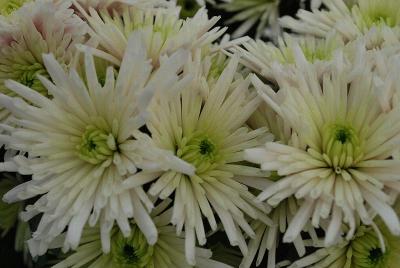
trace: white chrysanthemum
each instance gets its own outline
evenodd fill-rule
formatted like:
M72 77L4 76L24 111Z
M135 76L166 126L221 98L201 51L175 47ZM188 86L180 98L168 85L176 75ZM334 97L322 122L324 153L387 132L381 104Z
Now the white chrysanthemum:
M186 263L184 252L185 246L185 240L180 236L176 236L174 227L169 225L169 220L172 213L171 209L164 211L170 200L166 200L155 208L154 212L150 213L159 233L159 237L156 243L153 245L148 244L143 234L135 223L131 223L132 227L132 232L130 236L126 237L116 229L111 230L111 250L109 254L104 254L101 249L100 230L98 227L90 228L85 228L82 237L83 243L77 248L75 253L72 254L67 258L54 266L52 268L66 268L71 267L78 268L82 267L97 268L107 268L142 267L165 268L169 267L180 268L186 268L193 267ZM230 266L224 264L210 259L212 253L208 250L200 248L196 248L196 258L198 263L195 267L202 268L229 268ZM57 245L52 246L57 248Z
M286 242L293 241L309 220L316 227L320 226L321 219L326 219L330 222L327 231L325 241L328 246L337 240L342 222L347 223L350 227L346 237L352 239L358 218L366 225L371 224L373 215L379 214L393 234L400 235L400 221L391 206L394 193L398 193L399 187L398 177L399 161L391 159L392 154L399 148L400 128L398 107L385 112L376 98L373 80L372 65L361 46L359 52L356 63L346 62L341 55L336 55L332 69L319 80L315 66L307 62L300 50L296 58L296 67L288 68L275 67L274 71L280 90L276 93L254 76L253 82L269 105L291 126L293 132L304 149L273 142L266 143L264 147L245 151L247 160L260 164L263 170L277 171L278 175L283 177L257 197L261 201L266 200L270 205L275 205L292 196L303 201L301 207L291 221L283 239Z
M141 187L137 187L157 177L161 171L177 165L179 171L193 174L193 168L176 157L170 152L156 148L148 137L139 131L140 126L144 126L147 106L156 90L178 90L188 82L189 75L181 80L176 75L187 59L188 51L180 51L167 58L163 58L159 70L155 73L147 58L145 45L140 33L134 33L130 39L128 47L118 74L112 68L108 68L104 86L100 85L96 73L93 57L85 53L85 79L80 78L74 68L67 74L51 55L44 56L44 64L54 84L40 75L40 80L54 98L50 100L35 91L16 82L7 80L6 84L9 89L27 100L31 105L19 98L12 98L4 94L0 95L0 103L14 115L9 125L1 126L11 134L1 136L7 147L16 150L27 153L29 157L17 156L11 161L3 163L2 169L17 171L22 174L32 175L32 180L20 185L6 194L3 199L8 202L42 196L34 205L29 205L21 216L27 220L38 214L43 214L39 225L30 242L32 255L43 254L48 244L68 226L68 230L65 242L65 248L77 248L83 227L88 222L93 227L99 220L102 232L103 249L106 253L110 248L108 234L116 220L124 235L129 235L130 229L128 219L134 217L150 244L154 244L157 239L157 230L146 212L152 208L152 204ZM137 184L126 187L124 182L128 177ZM143 171L136 174L139 168Z
M266 43L260 39L256 41L252 40L243 44L244 49L240 48L235 48L231 51L239 53L242 55L242 63L253 71L269 80L275 81L272 66L277 62L287 66L295 63L295 49L300 48L308 61L316 65L319 74L323 74L326 69L330 64L330 62L336 50L343 49L344 45L343 41L336 35L331 35L326 39L318 39L310 36L300 37L293 37L287 34L284 34L283 39L279 38L277 47L271 43Z
M382 224L373 228L365 226L359 226L353 239L349 241L341 241L338 245L320 249L309 255L293 263L289 268L298 268L302 267L317 268L334 268L338 267L349 268L397 268L400 260L400 255L399 238L394 236L387 231ZM378 229L385 231L382 234Z
M267 223L272 222L260 212L264 211L264 207L253 202L254 197L243 184L235 181L236 176L264 176L263 172L244 163L243 150L260 143L259 139L266 130L260 129L253 131L243 125L257 107L260 101L255 92L249 92L248 88L250 83L249 79L235 78L239 59L235 58L228 64L216 83L208 84L206 79L207 75L200 74L196 81L179 95L171 99L156 98L151 107L151 115L147 125L154 141L161 148L167 150L183 160L194 165L196 169L195 174L189 175L174 171L164 172L152 185L148 193L164 199L175 193L174 207L171 222L176 225L179 233L185 228L187 261L194 266L194 252L196 237L200 245L204 245L206 241L205 230L202 216L206 217L212 229L216 231L217 225L215 214L219 217L231 244L235 246L239 246L243 253L247 254L247 247L241 229L246 232L249 236L254 237L254 232L248 224L245 215L260 219ZM187 68L201 65L200 56ZM202 96L203 91L206 96L206 101Z
M0 51L0 93L7 94L12 96L16 94L8 89L4 86L4 81L8 79L12 79L21 83L31 88L44 95L48 95L47 91L37 78L37 75L48 76L43 64L42 53L53 53L59 62L65 66L70 63L76 50L75 45L84 41L84 36L87 31L86 25L83 21L73 14L73 10L69 8L69 4L54 5L51 1L37 1L26 4L12 14L12 19L0 22L1 26L0 35L1 50ZM0 111L0 120L8 116L9 112L1 108Z
M373 29L373 34L369 38L368 46L378 46L385 38L386 35L393 35L400 36L400 2L397 0L358 0L351 7L347 6L344 0L322 0L328 10L313 10L312 12L304 10L299 10L297 16L299 20L293 18L288 16L281 18L281 25L288 28L298 33L309 34L320 37L326 37L333 29L342 36L345 42L354 40L361 36L371 32ZM382 40L374 40L378 35Z
M253 27L257 24L256 37L257 39L263 35L274 38L277 38L281 31L278 23L279 13L279 6L280 0L223 0L223 3L218 6L226 11L236 13L232 18L227 21L228 24L241 22L241 25L234 31L233 36L236 37L241 37Z
M117 65L121 60L127 45L127 39L131 32L140 29L145 32L145 39L149 57L153 60L153 64L156 66L161 55L170 54L180 48L191 49L200 48L213 42L223 34L225 29L220 30L218 27L209 31L218 20L217 16L209 20L206 9L200 9L193 18L189 18L185 20L180 19L177 10L173 8L151 8L145 9L135 6L125 7L122 11L122 15L115 11L102 10L98 12L91 8L89 10L89 15L77 5L78 9L82 12L92 29L90 33L93 38L98 41L99 45L97 49L92 49L99 57L103 57Z

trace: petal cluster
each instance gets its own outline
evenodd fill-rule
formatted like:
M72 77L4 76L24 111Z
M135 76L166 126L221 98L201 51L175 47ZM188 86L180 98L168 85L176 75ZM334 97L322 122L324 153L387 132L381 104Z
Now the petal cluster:
M12 235L16 229L15 249L23 252L27 267L38 267L39 261L56 268L104 268L237 267L394 268L398 266L400 227L398 199L400 192L400 85L398 77L400 66L400 2L396 0L310 0L289 1L269 0L56 0L0 1L0 142L1 146L0 177L0 226L3 235ZM288 13L289 2L296 2Z

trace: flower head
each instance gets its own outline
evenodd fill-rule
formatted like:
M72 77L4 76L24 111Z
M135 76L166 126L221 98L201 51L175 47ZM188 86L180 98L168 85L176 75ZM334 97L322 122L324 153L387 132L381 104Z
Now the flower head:
M206 242L205 232L202 216L206 217L213 231L217 228L217 224L214 213L220 218L231 244L235 246L239 246L243 253L247 252L246 244L240 228L253 238L254 234L245 217L245 213L254 218L259 218L265 222L270 223L269 219L259 211L264 211L264 206L253 203L253 196L242 183L235 181L236 177L245 176L263 176L260 171L243 163L243 150L258 144L265 129L251 130L243 124L257 107L260 102L255 92L248 91L250 80L241 78L235 78L239 59L235 58L229 62L227 66L215 83L207 84L207 74L201 73L196 81L179 95L169 99L156 98L151 107L151 116L147 125L154 141L159 147L169 151L183 160L193 165L196 169L194 174L189 175L173 171L164 172L153 184L148 192L163 199L175 193L172 223L176 225L179 232L184 228L187 242L186 255L189 263L194 265L194 249L196 237L201 246ZM200 58L196 57L195 62L187 66L201 66Z
M281 37L278 41L278 47L271 43L266 43L261 40L251 40L242 44L244 48L239 48L237 47L231 50L242 55L242 63L253 71L269 80L274 80L273 69L272 67L276 62L284 65L291 65L295 63L296 50L300 49L308 61L316 65L319 73L323 73L329 65L329 63L333 57L336 50L344 49L344 44L338 35L331 35L325 39L320 39L308 36L302 37L294 37L284 33L283 40Z
M376 227L374 228L361 225L358 227L353 239L349 241L341 241L338 245L320 249L313 253L293 263L289 268L311 267L328 268L338 267L353 268L394 268L398 266L399 259L399 238L394 236L384 228L383 224L377 228L385 231L382 233L377 233Z
M209 45L223 34L225 29L220 30L218 27L209 31L218 20L217 16L209 20L207 12L204 8L198 11L194 17L183 20L179 18L179 9L172 7L163 7L143 8L136 5L124 7L121 14L114 10L110 11L105 9L99 11L89 8L89 14L84 11L78 4L77 7L85 17L92 29L90 33L99 43L96 54L114 63L118 64L124 54L126 48L128 35L137 30L145 31L145 39L148 50L148 56L152 59L154 66L158 66L161 55L169 55L180 48L194 49Z
M75 45L84 41L84 37L87 29L83 21L74 15L68 4L56 4L49 1L37 1L28 3L13 13L13 19L1 22L2 28L0 35L0 41L2 48L0 52L0 92L12 96L16 93L11 91L3 84L8 78L19 82L35 90L43 95L48 96L49 94L37 77L37 75L49 77L42 59L42 53L52 53L63 66L69 65L72 61L75 51ZM1 107L0 112L0 119L4 119L9 113Z
M111 250L109 254L104 254L101 249L100 230L98 227L85 227L82 237L84 242L70 256L53 267L58 268L76 267L77 268L84 267L89 263L93 263L90 267L97 268L106 268L110 267L121 268L143 268L150 267L159 268L168 267L187 268L192 267L186 263L184 254L185 242L182 236L176 236L174 228L169 225L169 218L172 212L171 209L165 210L165 208L171 200L166 200L155 208L155 212L151 214L159 233L159 237L157 241L154 245L150 245L142 232L135 222L130 223L132 227L132 231L130 235L126 236L114 228L111 232ZM196 248L196 255L199 264L195 267L204 268L228 268L228 266L210 259L211 255L211 251L200 248ZM52 246L57 248L57 245Z
M385 112L375 96L375 85L373 81L373 64L368 59L363 48L359 47L359 56L355 62L346 60L342 56L336 55L333 68L320 79L315 66L309 63L301 53L297 55L296 66L286 68L275 66L275 76L278 81L279 89L277 93L254 76L253 81L265 100L291 128L292 136L300 146L285 145L278 142L267 142L263 148L246 150L247 160L260 164L263 170L276 171L281 178L257 197L261 201L266 200L271 205L275 206L291 196L303 201L301 207L291 221L283 239L287 242L293 241L309 220L316 227L320 226L321 218L330 221L325 240L327 246L336 242L342 222L350 226L346 238L353 238L358 218L366 225L372 224L372 216L368 211L372 211L380 216L393 234L400 235L400 223L398 217L392 208L392 193L397 193L397 179L398 161L392 159L393 152L397 150L400 125L396 123L399 119L398 107Z
M37 202L27 207L22 216L26 221L38 214L43 214L38 227L31 241L32 255L43 254L51 241L68 227L65 243L65 248L74 248L78 246L83 226L88 222L92 226L100 222L104 252L108 252L110 248L108 235L115 220L125 236L130 234L129 218L134 218L150 244L154 244L157 239L157 231L147 212L152 209L152 204L140 186L158 175L160 171L168 169L177 163L186 170L178 169L182 172L192 173L192 167L165 150L154 147L147 136L138 130L144 125L147 106L156 90L164 91L173 90L180 86L184 86L188 79L177 75L188 55L187 51L180 50L168 58L163 58L159 69L155 72L147 58L145 45L141 33L134 33L129 40L129 45L116 78L112 67L108 67L104 87L98 82L93 56L85 51L85 79L81 78L73 68L67 74L52 55L44 55L44 64L53 82L42 76L38 77L54 98L48 99L28 87L7 79L6 84L8 88L28 101L31 105L19 98L13 98L6 95L0 95L0 103L12 113L12 119L9 126L4 128L11 134L2 136L10 149L28 153L28 158L18 154L11 161L4 163L3 168L17 171L22 174L32 175L32 180L20 185L6 194L3 199L9 202L41 196ZM127 186L124 181L129 177L136 183ZM140 173L135 174L140 169Z
M325 37L333 30L340 34L345 42L352 41L363 35L367 35L367 43L368 47L380 46L385 39L387 35L394 35L399 36L400 27L400 2L396 0L383 0L379 1L371 0L358 0L352 5L346 5L344 0L326 0L322 2L327 6L327 10L320 11L315 9L311 13L310 11L300 10L297 15L300 20L296 20L290 17L285 17L280 20L283 26L291 29L298 33L309 34L320 37Z

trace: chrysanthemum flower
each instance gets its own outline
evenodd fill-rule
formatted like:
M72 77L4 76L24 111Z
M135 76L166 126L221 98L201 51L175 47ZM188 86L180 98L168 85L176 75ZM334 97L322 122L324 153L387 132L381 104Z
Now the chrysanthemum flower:
M215 24L219 18L215 17L211 19L208 18L207 12L204 8L198 11L194 17L185 20L179 19L178 9L174 8L143 8L136 6L125 7L120 15L120 12L106 10L96 11L91 7L88 14L77 4L75 5L85 17L92 29L91 35L99 44L98 48L93 50L96 55L116 64L120 62L126 48L128 36L134 31L140 29L145 32L145 38L148 55L152 60L154 65L157 66L161 55L168 55L180 48L192 49L199 48L212 43L224 33L225 29L215 28L209 31Z
M400 238L393 236L381 225L379 229L384 230L384 232L378 234L373 228L364 226L359 226L355 235L351 241L343 241L339 244L335 246L320 249L313 253L293 263L289 268L311 267L320 268L334 268L338 267L349 268L397 268L400 260L400 248L399 244Z
M284 33L283 39L279 38L277 47L271 43L265 43L264 41L260 40L255 41L253 40L243 43L244 49L236 47L232 51L242 54L242 63L253 71L269 80L275 80L272 67L276 62L286 65L290 65L295 63L295 50L300 48L308 61L316 65L317 65L318 72L322 74L326 69L336 50L343 49L344 44L338 35L331 35L325 39L320 39L308 36L304 37L294 37Z
M373 213L377 213L386 223L393 234L400 235L400 223L398 217L392 208L392 195L399 190L398 174L399 170L399 161L391 159L393 152L398 149L400 133L400 115L397 107L388 111L383 110L375 95L375 86L372 80L372 65L363 49L359 48L360 55L354 63L337 54L332 69L324 75L322 79L318 78L316 67L307 61L301 51L297 52L295 67L283 68L276 66L274 71L280 90L276 93L254 76L253 82L266 101L285 122L289 124L300 148L275 142L267 142L263 148L246 150L246 160L260 164L263 170L276 171L281 178L270 187L264 190L257 198L261 201L265 200L275 206L291 196L301 200L302 205L291 221L283 239L285 243L293 241L310 220L314 226L319 227L321 219L329 221L325 241L328 246L337 240L341 224L346 222L350 227L346 238L351 239L355 233L356 221L360 218L365 225L371 224Z
M0 92L12 96L16 94L4 86L4 80L11 79L17 81L31 88L44 95L48 95L47 91L37 78L37 75L48 76L42 60L42 53L52 53L62 65L66 66L71 62L73 55L76 50L75 45L82 42L87 29L84 22L74 15L72 9L69 9L70 4L66 3L62 4L55 4L50 1L37 1L25 4L22 8L14 12L11 20L1 22L0 41L1 45L0 56ZM2 108L0 110L0 119L3 119L10 113Z
M77 251L53 267L54 268L66 268L71 267L78 268L82 267L99 268L106 268L143 267L164 268L168 267L185 268L193 267L186 263L184 252L185 246L184 238L176 235L174 227L169 225L169 219L172 213L171 209L164 211L169 202L165 201L157 207L151 215L159 233L159 237L157 241L154 245L150 245L146 240L144 235L135 223L131 223L132 227L131 235L127 237L125 236L115 228L111 232L111 250L109 254L104 254L101 249L100 230L98 227L90 228L85 228L82 237L83 243L75 250ZM230 266L211 260L211 251L200 248L196 248L196 257L198 261L196 267L203 268L229 268Z
M400 36L400 2L396 0L358 0L352 6L348 6L343 0L322 0L328 10L313 10L312 12L304 10L299 10L297 16L300 20L296 20L288 16L281 19L282 26L289 28L294 31L300 33L313 35L319 37L325 37L333 30L339 33L343 38L345 42L351 41L370 32L372 30L376 31L384 38L386 34L393 34L389 32L394 32L396 36ZM366 44L370 46L379 45L379 42L375 44L369 44L372 40Z
M265 129L251 130L243 125L257 107L260 101L255 92L250 92L248 88L250 83L249 79L235 78L238 64L238 58L231 60L216 82L209 85L206 80L207 74L201 74L192 86L182 91L180 95L170 99L156 98L151 107L151 116L147 125L154 141L161 148L167 150L196 168L195 174L189 175L174 171L164 172L152 185L148 193L164 199L175 193L173 213L171 222L176 225L178 232L185 228L186 244L186 254L189 264L194 265L195 246L196 236L200 245L204 245L206 241L205 230L202 216L206 217L212 229L216 231L217 225L215 214L219 217L231 244L235 246L239 246L243 253L247 254L247 247L241 229L245 231L252 238L255 234L247 222L245 214L255 218L259 218L267 223L271 223L269 219L260 212L265 210L262 205L256 205L253 201L254 197L243 184L235 181L235 176L263 176L262 172L243 163L243 150L260 143L259 140ZM187 66L201 66L200 57L196 57L195 62ZM205 101L202 95L207 96Z
M110 66L103 87L98 81L93 57L85 53L85 79L80 78L74 69L66 73L52 55L44 55L44 64L53 82L40 75L39 79L54 98L50 100L41 95L34 90L16 82L7 80L6 85L9 89L27 100L31 105L19 98L12 98L4 94L0 95L0 103L10 111L13 117L9 126L2 127L11 134L0 136L8 148L28 153L28 158L20 155L3 164L3 169L18 171L20 174L32 175L32 180L20 185L6 194L4 200L9 202L41 196L33 205L29 205L21 216L26 220L42 213L41 220L30 242L32 255L43 254L48 244L68 226L68 230L65 241L65 248L74 248L78 246L83 227L88 222L92 226L100 221L103 249L106 253L110 248L108 235L115 221L126 236L130 234L129 218L134 218L150 244L154 244L157 239L157 231L146 211L152 210L152 204L141 187L137 187L157 177L161 171L176 167L179 172L193 174L193 168L176 157L170 152L155 147L149 137L138 130L145 122L147 105L156 91L178 90L190 80L190 76L185 76L181 79L176 75L187 60L188 52L180 50L169 58L163 58L160 68L155 73L146 55L146 47L140 33L135 33L129 40L128 47L118 74ZM136 183L127 186L124 182L129 178ZM136 174L139 168L142 172Z
M223 3L218 6L228 12L238 13L227 21L228 24L242 22L240 26L233 32L233 37L240 37L250 30L254 25L258 24L256 32L256 38L266 35L275 38L280 34L280 28L278 23L279 13L279 6L280 0L223 0ZM269 26L269 29L266 27Z

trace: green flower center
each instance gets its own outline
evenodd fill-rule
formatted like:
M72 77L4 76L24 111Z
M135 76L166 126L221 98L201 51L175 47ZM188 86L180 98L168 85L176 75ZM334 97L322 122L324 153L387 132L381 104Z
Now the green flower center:
M79 157L83 160L95 165L101 163L111 157L116 149L114 137L110 134L93 126L88 126L84 134L82 135L81 142L77 147Z
M343 144L351 140L352 134L352 133L351 129L344 127L340 126L336 129L335 134L335 139Z
M0 14L4 16L8 16L9 15L14 11L18 9L26 3L31 1L23 0L0 0Z
M334 37L322 40L323 39L315 39L310 37L310 38L299 39L295 42L299 44L299 45L305 57L309 62L314 63L318 61L326 61L331 59L335 50L342 46L339 40ZM293 47L295 40L289 39L277 49L275 47L273 57L274 55L275 59L284 64L293 64L296 62Z
M335 47L324 47L321 45L314 48L306 46L303 46L302 49L305 56L308 61L313 63L319 60L323 61L324 60L330 60L332 56L333 50L334 52Z
M119 233L113 238L111 251L113 263L113 267L120 268L143 268L152 267L153 260L154 248L148 244L146 238L137 226L134 226L130 237L126 238L120 233Z
M378 264L380 262L384 255L381 249L379 248L374 248L369 251L369 253L368 258L372 264Z
M134 247L131 245L125 244L122 251L122 254L124 258L127 263L133 264L138 262L138 256L136 255L136 251Z
M215 150L215 146L209 139L205 138L206 139L201 140L199 146L199 148L200 154L204 155L211 156L212 154Z
M20 75L19 82L24 85L28 87L33 87L36 83L40 83L41 82L37 79L37 75L42 75L46 73L46 72L41 64L37 63L30 66L21 66L20 69Z
M44 67L41 63L27 63L22 64L18 63L12 64L8 66L2 65L0 66L2 70L4 78L14 80L32 89L45 96L48 96L48 92L46 88L41 83L37 76L41 75L48 78L48 74ZM12 96L16 94L3 86L0 89L2 93Z
M384 0L380 1L370 0L364 0L362 1L358 1L358 6L354 6L353 8L355 12L360 12L363 21L368 28L370 28L376 25L385 25L390 27L394 27L399 24L400 19L400 15L399 11L400 5L398 0Z
M215 141L215 139L203 134L194 135L194 136L190 138L184 137L178 146L177 152L177 156L189 163L195 166L198 174L208 171L212 169L217 166L220 161L221 157L219 150L218 145Z
M377 268L386 268L392 266L388 266L388 263L390 251L389 245L386 242L386 250L387 251L383 252L378 238L375 232L371 228L360 227L360 229L356 235L356 238L351 242L352 266L350 267Z
M362 157L361 143L357 133L352 127L346 124L341 123L339 124L331 124L325 125L322 131L322 142L323 156L328 165L334 169L336 173L340 174L342 170L351 166L359 161Z

